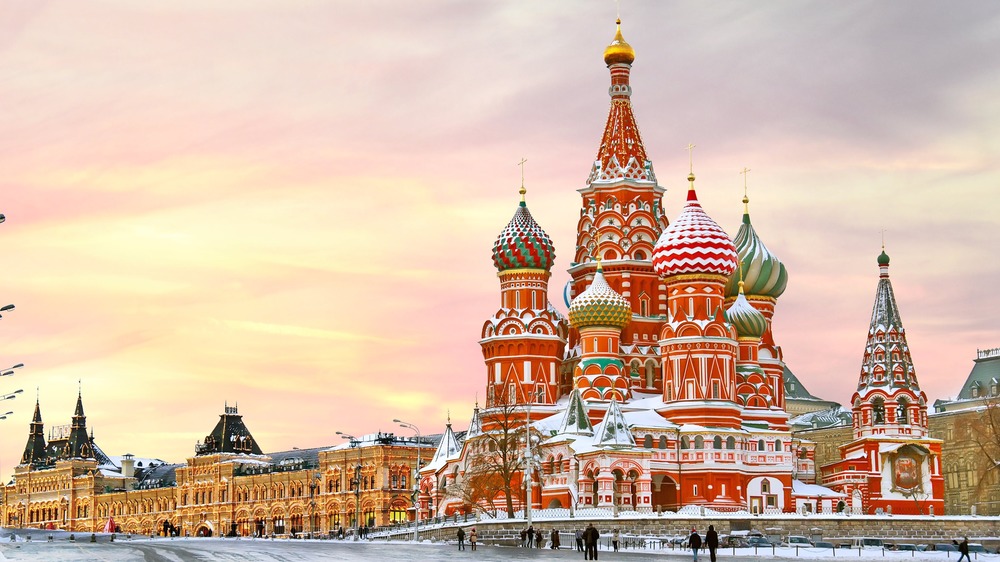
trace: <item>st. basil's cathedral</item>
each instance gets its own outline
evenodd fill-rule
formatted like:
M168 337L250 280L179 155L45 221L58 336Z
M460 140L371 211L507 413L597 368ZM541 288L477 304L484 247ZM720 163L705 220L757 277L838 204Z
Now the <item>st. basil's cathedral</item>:
M516 457L530 444L529 462L514 465L510 490L517 508L608 508L650 512L692 506L753 513L854 511L864 512L926 513L929 505L943 514L940 441L927 436L926 396L919 390L889 280L887 254L878 257L881 273L861 378L853 403L854 440L842 447L843 462L817 468L814 443L792 435L785 403L785 376L791 377L771 329L776 307L789 279L784 264L766 247L752 225L746 195L740 229L732 239L699 203L692 166L683 210L670 221L661 202L667 190L658 183L632 109L630 75L636 52L622 37L620 20L613 40L603 53L611 78L611 106L595 160L582 189L576 243L565 292L568 320L550 303L548 285L556 253L551 239L529 212L522 183L521 201L492 248L500 284L500 308L484 323L480 342L486 365L486 405L476 409L462 444L449 423L432 462L421 471L420 517L463 511L470 501L492 503L505 493L494 485L485 500L473 478L479 466L497 468L500 457Z

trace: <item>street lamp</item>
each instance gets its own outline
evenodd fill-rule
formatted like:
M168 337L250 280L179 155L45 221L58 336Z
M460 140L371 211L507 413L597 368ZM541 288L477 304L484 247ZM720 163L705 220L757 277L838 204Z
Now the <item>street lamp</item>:
M526 524L530 527L532 524L532 504L533 478L532 474L535 457L532 450L531 419L531 401L526 403L525 442L525 449L523 459L525 464L526 496L525 506Z
M359 540L360 529L361 525L360 499L361 487L361 468L362 470L360 442L355 436L338 431L335 433L350 441L350 448L358 447L358 461L354 473L354 477L350 482L354 490L356 498L355 515L355 526L354 541Z
M417 444L417 459L413 481L414 488L413 493L413 502L415 515L414 526L414 533L413 540L419 543L419 520L420 510L418 505L419 489L419 473L421 462L421 452L422 444L421 433L418 427L413 424L394 418L393 422L398 424L402 427L414 430L416 434Z

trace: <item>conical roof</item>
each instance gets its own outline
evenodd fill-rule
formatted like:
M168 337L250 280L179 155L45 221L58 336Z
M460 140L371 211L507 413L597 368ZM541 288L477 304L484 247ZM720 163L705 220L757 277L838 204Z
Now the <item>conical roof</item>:
M475 405L473 412L473 416L466 434L466 439L472 438L482 434L482 424L478 404Z
M549 270L554 263L555 251L551 239L533 218L523 198L511 220L498 236L495 242L493 250L493 261L496 268L501 272L511 269L538 269Z
M210 434L205 438L204 443L196 448L196 455L223 453L263 454L261 449L249 431L238 412L238 406L231 407L225 405L223 414Z
M21 460L21 465L38 464L44 464L47 459L47 445L44 436L44 428L40 411L40 405L37 398L28 438Z
M446 429L432 458L426 468L430 468L435 469L445 465L448 460L453 458L457 458L461 451L461 446L460 446L449 421L446 425Z
M565 412L559 433L565 434L588 435L593 435L594 431L588 416L586 406L580 394L579 389L574 388L570 394L569 402Z
M595 430L595 446L622 447L635 447L636 444L628 425L622 413L617 400L613 399L609 405L605 416Z
M898 307L888 273L889 259L883 250L878 260L880 273L858 385L858 393L863 400L873 390L880 389L890 396L901 390L905 389L915 394L920 392Z
M761 241L751 222L748 207L745 207L742 223L733 241L735 245L741 264L745 294L753 296L763 296L778 298L785 290L788 278L785 266ZM731 297L737 295L739 277L733 274L726 288L726 294ZM748 202L748 198L744 198L745 206Z
M616 292L608 284L603 274L602 266L599 261L593 281L589 287L572 301L569 312L569 319L571 324L578 329L587 327L600 326L612 327L621 330L627 326L632 316L631 307L626 299Z
M694 187L694 174L688 176L690 182L687 203L678 218L665 229L654 247L652 262L655 270L662 277L684 274L714 274L730 276L737 267L737 255L735 246L723 229L706 213L699 203Z

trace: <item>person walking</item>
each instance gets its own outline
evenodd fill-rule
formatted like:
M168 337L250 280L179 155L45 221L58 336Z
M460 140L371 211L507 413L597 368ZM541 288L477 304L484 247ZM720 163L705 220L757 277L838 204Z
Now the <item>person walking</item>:
M556 550L560 548L560 539L558 530L555 528L553 528L550 534L550 548Z
M698 551L702 546L702 540L700 536L693 527L692 532L689 538L689 546L692 550L693 554L693 562L698 562Z
M618 528L615 528L612 533L612 543L614 552L619 552L619 546L620 532Z
M472 551L476 551L477 547L477 532L475 527L472 527L470 531L469 536L470 546Z
M577 547L577 552L584 552L583 531L579 529L575 531L575 539Z
M535 532L533 526L529 526L526 532L526 536L527 540L526 547L529 548L533 548L534 546Z
M544 537L543 533L540 528L535 531L535 547L539 549L543 547Z
M465 543L464 545L465 537L465 531L460 527L457 531L458 546L458 550L465 550Z
M963 541L957 545L960 553L960 557L957 562L962 562L963 558L967 561L971 562L971 558L969 556L969 545L967 537L963 537Z
M598 553L597 549L600 535L593 523L589 523L583 534L583 537L585 549L585 560L598 560Z
M716 554L719 544L718 534L714 528L714 525L710 525L706 534L705 543L710 555L710 562L716 562Z

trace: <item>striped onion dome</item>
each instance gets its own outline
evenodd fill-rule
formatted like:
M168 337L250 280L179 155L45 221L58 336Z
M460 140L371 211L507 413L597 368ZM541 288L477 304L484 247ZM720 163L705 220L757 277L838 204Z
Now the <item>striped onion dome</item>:
M569 311L569 319L572 326L578 329L599 326L616 328L622 331L628 324L632 315L631 307L626 299L609 286L604 276L601 264L598 262L597 270L593 280L589 287L572 301Z
M778 298L786 289L788 277L786 269L783 263L767 249L756 233L751 223L747 205L749 200L745 196L743 200L745 207L742 223L734 239L734 243L742 265L744 288L746 294L757 296L763 296ZM736 296L738 292L738 276L733 274L728 283L726 289L726 297Z
M763 314L751 305L744 295L744 291L743 282L739 282L738 295L736 299L726 311L726 318L735 328L739 337L760 339L766 330L767 324L766 320Z
M698 201L694 186L694 174L687 176L690 184L686 205L679 216L665 229L654 247L652 261L655 270L662 277L684 274L716 274L730 276L737 267L737 255L735 246L723 229L705 212Z
M528 210L525 203L522 189L522 199L512 219L498 236L493 248L493 261L499 272L512 269L538 269L549 270L554 263L555 251L551 239L535 221Z

